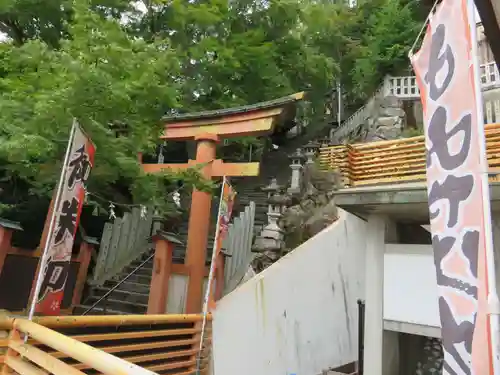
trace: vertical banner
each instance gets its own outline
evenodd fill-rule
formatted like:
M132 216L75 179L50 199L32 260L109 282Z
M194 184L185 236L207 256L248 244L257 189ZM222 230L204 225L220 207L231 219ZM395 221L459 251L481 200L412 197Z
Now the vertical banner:
M493 358L491 342L491 332L488 312L487 297L489 292L487 258L492 251L491 222L483 124L479 115L482 111L479 95L473 47L469 22L467 0L443 0L430 20L420 52L410 56L417 78L423 104L427 160L427 178L430 219L438 288L438 297L444 355L443 374L478 375L493 375Z
M94 162L95 147L91 141L84 133L75 121L73 125L73 129L68 146L69 152L62 168L59 188L53 212L54 217L51 218L53 224L47 240L48 245L43 254L33 300L36 305L35 311L44 315L59 315L65 286L69 271L74 239L78 226L79 220L85 197L85 183L88 178Z
M211 310L215 307L215 296L214 285L215 273L217 265L217 260L222 248L222 244L227 234L229 223L231 219L236 193L231 185L228 183L226 177L223 180L223 185L221 191L221 196L218 213L217 224L214 247L212 255L210 274L207 286L207 291L205 301L208 305L208 309Z
M220 254L222 243L228 231L229 222L231 218L236 193L233 188L228 182L226 177L224 176L222 184L217 220L216 230L209 275L203 304L203 316L201 332L200 344L197 361L197 372L200 368L200 353L202 352L207 315L209 310L213 310L215 306L213 282L215 276L216 262L218 255Z

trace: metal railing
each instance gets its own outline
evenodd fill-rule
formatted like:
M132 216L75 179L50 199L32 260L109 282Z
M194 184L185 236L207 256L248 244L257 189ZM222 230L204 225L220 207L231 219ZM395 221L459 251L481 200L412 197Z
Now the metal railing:
M150 255L144 261L133 270L129 273L123 278L107 292L96 301L95 303L82 313L82 315L86 315L90 312L96 307L103 301L105 301L103 311L106 312L106 301L109 296L119 287L138 271L143 268L143 266L147 263L153 258L155 254L154 253Z
M480 65L481 84L483 88L487 88L491 86L498 85L500 84L500 76L498 68L496 62L491 62L486 64Z

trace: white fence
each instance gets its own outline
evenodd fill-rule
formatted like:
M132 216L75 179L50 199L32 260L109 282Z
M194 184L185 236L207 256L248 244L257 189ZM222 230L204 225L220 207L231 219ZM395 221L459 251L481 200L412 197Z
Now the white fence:
M498 68L495 62L489 62L491 63L480 65L481 84L483 88L487 88L491 86L498 85L500 84L500 77L499 73Z
M420 93L415 76L387 76L381 86L363 107L359 108L356 112L344 121L339 128L333 130L330 137L333 141L339 141L357 132L359 128L365 124L370 114L371 108L371 104L379 95L388 96L393 96L402 100L420 100ZM490 90L498 86L500 89L500 76L496 62L480 65L481 85L483 91ZM484 98L484 110L485 122L487 124L500 122L500 93L498 99L492 98Z
M100 285L116 276L124 268L143 253L152 249L152 245L148 241L152 232L152 227L153 215L148 213L145 217L141 217L140 208L133 208L132 213L125 213L122 218L116 218L113 222L109 222L105 224L100 244L100 247L92 279L90 283L96 285Z
M357 360L358 336L358 313L357 298L364 298L364 256L366 236L364 221L340 209L339 220L245 283L219 301L214 312L212 332L213 336L214 375L271 375L282 374L317 375L325 371Z
M228 234L223 243L222 249L230 256L226 258L225 271L225 281L224 294L231 293L244 277L255 255L251 252L253 241L256 204L252 201L246 206L244 211L240 213L229 227Z
M234 218L233 222L229 225L228 234L222 245L224 252L231 256L226 258L224 280L225 285L224 290L224 295L234 290L245 276L247 272L254 255L251 251L253 240L253 235L255 212L256 207L254 202L250 202L240 214ZM168 295L166 309L166 313L177 314L185 313L185 300L187 295L188 275L172 274L169 281ZM204 279L203 294L205 294L207 282L207 278ZM218 283L215 279L213 283Z

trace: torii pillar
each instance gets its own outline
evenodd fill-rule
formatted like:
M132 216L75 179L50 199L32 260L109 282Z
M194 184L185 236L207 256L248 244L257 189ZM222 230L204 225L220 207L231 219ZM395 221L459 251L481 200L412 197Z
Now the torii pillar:
M197 142L196 160L190 160L185 164L142 164L145 173L159 173L163 170L174 170L185 169L204 163L201 173L206 179L219 178L225 176L257 176L259 172L259 163L224 163L221 159L216 159L216 146L220 139L247 136L262 136L271 133L278 122L289 120L295 116L295 112L289 110L295 108L294 103L303 98L303 93L298 93L283 98L248 106L223 110L194 113L165 118L165 129L161 139L174 141L193 140ZM185 263L189 271L189 277L186 301L186 313L199 313L202 309L202 300L205 269L206 253L210 224L211 203L212 199L211 194L194 189L192 196Z

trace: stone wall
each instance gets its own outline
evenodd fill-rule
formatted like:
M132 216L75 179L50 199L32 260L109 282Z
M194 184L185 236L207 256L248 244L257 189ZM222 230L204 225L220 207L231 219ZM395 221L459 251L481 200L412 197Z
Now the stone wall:
M405 126L405 113L402 107L402 102L398 99L392 96L387 96L385 97L378 98L368 104L368 109L369 115L364 125L361 129L360 133L355 136L355 139L349 141L366 142L396 139L401 137Z

